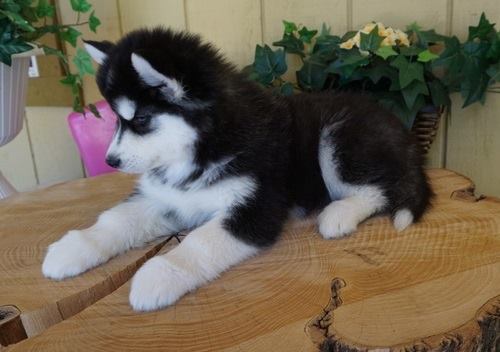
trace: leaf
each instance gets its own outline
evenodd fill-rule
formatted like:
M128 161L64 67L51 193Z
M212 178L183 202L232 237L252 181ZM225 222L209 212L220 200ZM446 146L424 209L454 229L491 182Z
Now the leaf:
M390 80L392 82L397 82L398 80L398 73L396 69L389 66L390 65L384 64L386 65L376 65L368 69L367 68L366 75L375 84L377 84L382 78L386 78Z
M414 105L417 98L420 94L424 95L428 95L429 93L427 86L425 83L418 81L413 81L413 82L401 90L404 99L407 107L408 109L412 109L413 105Z
M298 29L296 24L292 22L289 22L285 20L283 20L284 30L284 34L290 35L291 34Z
M448 87L453 87L460 83L461 78L462 74L461 74L465 59L463 52L462 52L460 43L457 37L453 36L455 37L450 38L445 41L445 49L436 60L432 61L432 67L434 68L443 67L445 70L445 74L442 79Z
M366 51L376 51L380 46L380 45L384 38L379 35L378 32L378 25L376 25L369 34L366 34L362 32L360 34L360 49Z
M340 75L343 81L347 81L354 73L359 67L363 67L369 64L370 61L368 56L361 55L359 51L354 49L350 50L342 50L340 54L338 59L331 63L325 71L335 73Z
M345 36L342 36L341 41L342 42L346 41L354 37L358 32L356 31L348 31L348 32L343 35Z
M468 79L463 80L461 86L461 94L464 99L464 104L463 102L462 109L470 105L475 102L479 101L483 102L490 78L486 73L482 73L477 77L467 77Z
M89 109L96 118L102 118L102 117L99 112L99 111L95 105L93 104L88 104L88 107Z
M487 58L492 60L493 61L497 62L500 58L500 32L496 34L498 35L493 36L493 39L486 55Z
M418 56L417 60L420 62L428 62L436 59L440 56L431 52L427 49L419 53Z
M312 38L319 32L316 30L308 30L305 26L298 31L300 37L298 38L301 40L307 43L311 43Z
M91 15L90 16L88 21L89 23L89 27L91 31L96 32L97 28L101 23L101 22L95 15L95 11L92 11Z
M88 3L87 0L70 0L71 6L74 11L84 13L88 12L92 7L91 4Z
M500 82L500 62L498 62L494 65L491 65L487 70L486 72L490 78L490 82L492 83L495 82Z
M320 35L320 37L324 37L330 35L331 31L331 27L328 27L323 21L321 30Z
M411 46L409 47L402 47L400 48L400 52L402 55L410 57L413 56L419 55L423 50L424 49L415 46Z
M57 49L52 48L47 46L42 46L43 51L44 49L44 54L47 55L51 55L56 56L61 60L66 63L67 63L67 58L63 52Z
M55 13L55 7L50 4L49 4L48 0L39 0L38 4L36 8L36 14L39 18L50 17L54 17Z
M324 62L317 61L312 58L305 61L303 66L297 73L297 80L301 88L305 90L312 91L318 91L323 89L327 77L327 73L325 70L327 66Z
M414 31L416 32L421 31L422 26L418 25L416 21L415 21L406 26L406 31Z
M77 38L81 35L81 32L71 27L69 27L64 31L60 32L60 36L62 40L66 41L74 47L76 47L77 42Z
M78 75L72 74L68 74L67 76L60 80L60 84L61 82L62 84L72 86L76 84L78 80Z
M399 72L399 81L400 89L404 88L417 79L417 81L425 82L423 72L423 65L419 63L414 62L410 63L403 55L399 55L396 59L392 61L391 66L398 68Z
M417 36L419 46L425 48L434 43L446 41L447 37L437 33L432 29L433 30L421 31L417 31L415 32Z
M12 64L12 55L15 54L20 53L31 50L33 47L20 40L15 39L10 41L1 43L0 48L0 62L1 62L9 66Z
M375 54L383 58L384 60L391 56L394 56L399 54L390 46L381 46L383 47L379 47L375 52Z
M78 47L76 55L73 59L73 62L78 70L80 76L84 76L85 74L89 74L94 75L95 71L92 64L92 60L89 54L84 50Z
M302 41L294 36L290 34L285 34L281 40L273 43L274 46L282 47L284 48L286 52L296 54L302 56L300 57L305 57L305 55L303 51L304 49L304 45Z
M285 73L287 69L286 58L284 50L278 50L274 52L272 50L269 46L265 45L264 47L257 45L256 47L254 64L253 65L254 71L258 76L258 81L265 85L268 85L272 83L274 79L280 76Z
M449 106L451 105L451 101L449 95L449 93L446 88L440 80L434 80L427 83L430 91L430 93L434 106L438 107L443 106Z
M6 17L17 27L23 30L24 31L31 32L35 31L35 28L31 26L31 24L19 14L14 12L2 10L0 10L0 15L2 15Z
M288 96L293 95L294 91L294 87L293 86L290 82L285 82L280 88L280 93L283 95Z
M482 40L486 40L492 33L495 33L494 26L496 24L491 24L486 18L484 11L481 15L480 20L478 26L474 27L473 26L469 26L469 33L467 41L471 41L476 38L478 38Z

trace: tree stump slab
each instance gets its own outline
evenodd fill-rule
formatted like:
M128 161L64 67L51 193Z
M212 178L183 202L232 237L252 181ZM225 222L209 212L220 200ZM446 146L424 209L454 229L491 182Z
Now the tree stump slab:
M62 281L55 281L44 278L41 272L41 267L48 245L57 240L69 230L85 228L93 224L100 212L114 205L130 193L136 180L132 177L119 173L94 178L84 179L57 185L42 190L19 194L0 202L0 345L7 345L24 338L33 336L77 313L113 291L129 279L141 263L161 249L162 243L155 243L145 248L130 251L125 255L113 259L104 265L75 278Z
M429 175L436 195L432 208L419 223L400 233L396 233L387 217L375 217L363 223L355 234L338 240L325 240L319 235L313 218L288 224L281 240L273 247L223 274L219 279L185 296L175 305L159 312L135 313L128 305L129 282L77 314L51 327L39 335L9 346L9 351L39 350L62 351L114 350L125 351L344 351L500 351L500 200L487 197L475 197L471 180L447 170L429 170ZM171 250L172 245L160 251Z

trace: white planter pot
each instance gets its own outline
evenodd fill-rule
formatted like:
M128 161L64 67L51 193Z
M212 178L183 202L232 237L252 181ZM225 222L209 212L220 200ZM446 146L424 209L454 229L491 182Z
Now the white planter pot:
M13 56L12 63L10 67L0 62L0 147L15 138L22 129L25 112L26 96L28 85L28 73L30 56L41 54L41 49L34 49L34 50ZM15 190L0 172L0 199L8 196L15 192Z

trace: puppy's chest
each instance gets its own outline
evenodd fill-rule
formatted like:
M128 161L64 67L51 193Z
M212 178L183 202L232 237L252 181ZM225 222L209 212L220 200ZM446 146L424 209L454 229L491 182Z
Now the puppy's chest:
M213 184L200 186L196 184L183 187L179 187L168 183L164 183L158 180L145 177L140 180L139 187L142 194L147 197L154 200L159 206L164 208L166 213L172 214L186 226L196 226L216 215L223 215L228 212L231 208L239 204L243 204L251 197L256 187L254 180L250 177L246 176L236 176L223 179Z

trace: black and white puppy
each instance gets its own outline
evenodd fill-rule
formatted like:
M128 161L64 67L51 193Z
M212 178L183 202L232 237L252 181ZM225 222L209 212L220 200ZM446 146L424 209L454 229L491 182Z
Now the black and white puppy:
M134 31L115 44L108 42L86 42L86 49L101 66L96 77L100 90L119 117L117 129L107 154L107 163L126 172L141 174L136 190L126 201L101 214L96 224L87 229L71 231L49 247L43 266L44 276L61 279L79 274L133 247L141 246L157 237L188 230L189 234L177 247L166 254L152 258L138 270L132 282L130 302L135 310L153 310L172 304L186 293L214 279L222 272L276 241L292 209L299 209L303 215L318 211L319 232L328 239L341 237L354 232L360 222L375 214L390 214L396 230L402 230L421 217L428 205L432 193L423 170L421 154L415 141L397 118L366 97L343 93L300 94L287 98L270 94L238 72L209 44L202 43L196 35L159 29Z

